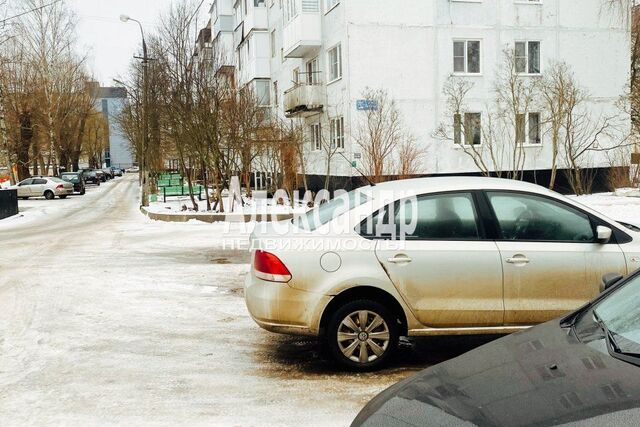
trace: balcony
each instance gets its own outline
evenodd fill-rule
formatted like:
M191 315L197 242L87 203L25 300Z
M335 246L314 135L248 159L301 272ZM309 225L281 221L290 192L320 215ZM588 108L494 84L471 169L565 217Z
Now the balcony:
M302 83L295 86L284 93L284 105L285 113L288 118L301 117L306 117L322 111L325 103L325 86L321 84L316 84Z
M235 63L233 41L233 33L221 32L213 41L213 54L215 55L214 60L214 72L217 73L226 69L235 67Z
M283 28L283 45L285 58L303 58L312 56L319 50L322 44L322 24L320 8L317 0L293 0L298 2L297 8L300 12L290 20Z

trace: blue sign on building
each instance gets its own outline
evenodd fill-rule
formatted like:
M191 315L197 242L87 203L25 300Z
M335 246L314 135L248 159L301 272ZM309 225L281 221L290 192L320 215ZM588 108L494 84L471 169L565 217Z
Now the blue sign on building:
M357 103L357 110L362 111L366 111L377 110L378 108L378 104L376 100L357 100L356 105Z

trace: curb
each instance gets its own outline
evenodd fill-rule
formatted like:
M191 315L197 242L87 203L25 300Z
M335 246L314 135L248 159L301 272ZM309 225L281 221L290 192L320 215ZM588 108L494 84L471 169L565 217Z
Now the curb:
M209 214L169 214L149 212L145 207L141 206L140 209L141 213L148 217L149 219L158 221L179 223L183 223L194 220L206 223L229 222L241 223L256 222L274 222L292 219L294 215L290 214Z

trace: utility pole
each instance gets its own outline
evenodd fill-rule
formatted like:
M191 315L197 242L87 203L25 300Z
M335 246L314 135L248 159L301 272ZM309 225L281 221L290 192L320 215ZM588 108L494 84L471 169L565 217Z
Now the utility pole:
M139 26L142 38L143 57L135 57L142 60L143 74L143 96L142 107L143 111L142 118L143 137L141 155L141 184L142 188L141 201L141 205L145 207L149 206L150 181L149 164L149 156L148 152L149 146L149 125L148 114L149 106L148 93L149 89L148 74L148 67L150 59L148 55L148 51L143 28L141 22L126 15L121 15L120 20L125 23L131 21L136 22Z

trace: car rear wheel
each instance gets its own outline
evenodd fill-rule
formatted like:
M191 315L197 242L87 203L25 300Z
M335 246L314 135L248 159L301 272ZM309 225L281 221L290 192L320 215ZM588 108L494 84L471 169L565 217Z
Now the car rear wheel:
M340 364L350 369L366 371L380 368L391 358L397 349L399 334L396 318L390 311L377 301L367 300L358 300L346 304L336 310L329 320L326 339L332 357Z
M54 193L51 191L46 191L44 194L45 199L50 200L54 199L55 197Z
M86 194L86 190L84 188L80 191L80 195L84 195Z

